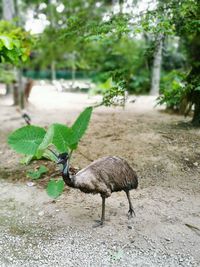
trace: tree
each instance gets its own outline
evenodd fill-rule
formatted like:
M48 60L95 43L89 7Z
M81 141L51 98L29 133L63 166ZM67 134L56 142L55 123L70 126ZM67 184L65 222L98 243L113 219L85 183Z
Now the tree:
M18 67L28 59L30 54L30 50L32 43L32 39L30 35L21 28L16 26L9 22L3 21L1 21L0 24L0 63L3 64L10 64L15 66ZM21 106L23 106L23 98L22 89L21 91L20 98Z
M191 103L190 107L194 106L194 113L192 121L194 125L200 126L200 91L199 87L200 83L199 75L200 71L199 56L200 44L199 40L200 34L199 18L200 16L200 4L198 0L164 0L162 6L157 7L157 9L148 12L145 16L145 30L152 32L158 32L162 33L166 36L170 35L179 36L185 43L185 48L187 52L187 59L189 64L185 69L188 73L183 81L185 83L184 90L180 88L182 93L182 97L180 97L180 102L186 99L188 103ZM158 24L155 23L155 16L158 20Z

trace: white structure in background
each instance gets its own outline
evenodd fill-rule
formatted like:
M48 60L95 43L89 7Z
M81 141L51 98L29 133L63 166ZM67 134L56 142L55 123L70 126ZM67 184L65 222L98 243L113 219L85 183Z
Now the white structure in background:
M15 15L15 8L13 0L2 0L3 18L5 20L12 20Z

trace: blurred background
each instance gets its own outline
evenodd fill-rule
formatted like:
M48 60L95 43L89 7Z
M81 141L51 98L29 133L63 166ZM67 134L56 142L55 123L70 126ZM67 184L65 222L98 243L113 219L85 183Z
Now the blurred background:
M200 121L199 50L200 43L199 32L199 4L197 0L144 0L140 1L134 0L113 0L109 1L79 0L50 0L42 1L2 0L0 6L1 19L0 24L0 95L13 95L12 103L24 109L35 88L37 88L37 97L41 98L44 88L54 89L58 92L82 92L91 95L100 94L102 98L99 103L106 106L115 105L124 105L128 95L152 95L156 96L155 104L164 104L168 110L185 115L191 114L193 124L200 126Z

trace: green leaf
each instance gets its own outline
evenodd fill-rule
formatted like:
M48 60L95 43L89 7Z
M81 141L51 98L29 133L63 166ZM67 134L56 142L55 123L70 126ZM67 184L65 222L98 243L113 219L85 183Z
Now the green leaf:
M68 151L70 137L72 132L71 129L64 125L60 124L54 124L52 125L53 129L53 139L52 143L55 145L59 152L64 152Z
M0 39L3 43L5 47L9 50L12 50L13 48L13 42L12 38L9 37L4 35L0 35Z
M43 165L41 165L38 171L42 174L46 173L48 171L47 167L46 167Z
M19 153L27 155L35 155L38 148L41 143L42 142L46 132L45 131L43 128L30 125L23 127L18 129L9 135L8 139L8 143L11 147L13 149Z
M54 131L54 127L52 124L48 129L41 143L38 148L37 155L37 157L41 157L43 154L46 148L53 142Z
M28 155L24 157L20 160L21 165L22 164L28 165L34 158L34 156L32 155Z
M41 165L39 169L35 171L31 170L27 171L27 177L28 175L31 179L36 180L42 177L42 175L46 173L48 170L44 165Z
M57 162L58 160L56 156L49 150L47 150L43 153L43 157L48 159L54 162Z
M21 56L22 62L26 62L28 58L28 55L24 54Z
M108 78L106 82L101 84L100 86L103 87L101 88L107 90L113 87L113 83L112 78L113 77Z
M74 143L76 144L70 144L69 146L71 150L76 150L78 146L78 143Z
M93 109L92 107L87 107L79 116L71 128L72 130L72 134L70 138L69 142L71 145L78 144L78 143L84 134L87 129L91 116Z
M64 188L64 181L61 179L57 181L55 180L50 180L47 186L47 193L50 197L55 198L56 198L63 192Z

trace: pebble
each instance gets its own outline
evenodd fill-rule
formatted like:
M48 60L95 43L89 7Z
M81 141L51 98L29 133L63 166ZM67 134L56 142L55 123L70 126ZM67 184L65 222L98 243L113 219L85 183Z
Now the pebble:
M44 211L42 211L38 212L39 217L40 216L43 216L44 215Z
M35 183L33 182L27 182L27 186L30 187L35 186Z

